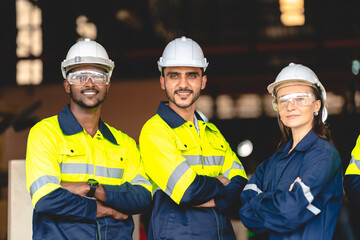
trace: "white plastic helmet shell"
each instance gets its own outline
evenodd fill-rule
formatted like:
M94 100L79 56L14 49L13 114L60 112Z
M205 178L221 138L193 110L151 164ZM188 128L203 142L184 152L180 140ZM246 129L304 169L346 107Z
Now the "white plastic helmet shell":
M114 61L110 60L108 55L104 47L95 41L93 41L88 38L78 42L71 47L68 52L65 60L62 60L61 67L62 74L65 80L67 72L77 66L82 65L92 65L97 66L102 68L108 72L110 78L114 67Z
M319 80L315 73L309 68L305 66L300 64L290 63L287 67L283 68L276 78L274 83L270 84L267 88L268 92L274 96L275 98L276 94L275 90L276 91L278 86L285 83L292 83L290 82L299 83L303 82L305 83L318 86L321 92L321 96L323 100L324 104L326 100L326 91L324 87ZM325 106L323 108L322 120L325 121L327 118L327 110Z
M160 73L163 67L177 66L181 66L198 67L203 68L203 71L205 71L209 63L207 61L200 46L196 42L189 38L183 36L172 41L166 46L161 57L158 62L158 66Z

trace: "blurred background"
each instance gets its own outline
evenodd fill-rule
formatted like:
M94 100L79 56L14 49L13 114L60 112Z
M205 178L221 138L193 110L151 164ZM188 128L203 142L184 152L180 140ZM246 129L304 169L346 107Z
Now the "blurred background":
M103 107L102 120L132 136L137 142L142 125L156 112L159 101L166 99L160 88L157 61L167 43L177 37L186 36L198 42L210 64L207 71L208 83L196 107L210 121L216 124L241 160L248 174L252 173L258 164L263 161L275 151L280 135L275 112L272 108L270 95L266 92L266 86L274 81L280 70L291 62L304 64L314 71L327 90L329 116L327 122L333 134L334 143L340 153L345 171L350 159L350 153L360 132L360 81L359 77L360 61L360 1L356 0L240 0L96 0L56 1L34 0L3 0L0 9L0 71L0 162L1 212L6 212L7 201L8 161L12 159L25 159L26 141L30 127L40 120L58 113L69 100L63 88L60 65L68 50L76 41L88 37L102 44L115 64L110 93ZM355 217L345 199L344 209L341 214L337 235L338 239L355 239L356 229L351 227L355 222ZM0 239L6 239L6 214L0 214Z

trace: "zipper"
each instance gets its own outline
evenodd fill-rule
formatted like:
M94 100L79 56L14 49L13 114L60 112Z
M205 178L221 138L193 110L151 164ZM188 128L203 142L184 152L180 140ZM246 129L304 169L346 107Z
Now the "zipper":
M220 232L220 225L218 217L216 211L215 212L214 208L210 208L212 211L215 217L217 229L218 240L222 240L222 234Z

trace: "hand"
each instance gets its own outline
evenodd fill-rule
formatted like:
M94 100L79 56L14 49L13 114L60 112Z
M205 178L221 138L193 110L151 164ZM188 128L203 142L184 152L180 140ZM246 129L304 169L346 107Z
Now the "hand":
M108 217L112 217L113 219L121 221L124 220L128 219L128 215L126 214L124 214L110 207L103 205L101 202L97 201L96 200L97 208L97 218Z
M75 194L79 195L84 197L89 192L90 188L90 186L86 183L88 182L61 182L61 184L62 188L66 189L72 193Z
M207 208L211 207L215 207L216 205L214 199L212 199L207 202L200 205L196 205L192 207L207 207Z
M296 182L301 182L301 179L298 177L297 177L294 182L290 185L289 191L291 191L293 187Z
M225 187L229 182L229 181L226 177L220 176L215 177L220 181L221 181L221 182Z

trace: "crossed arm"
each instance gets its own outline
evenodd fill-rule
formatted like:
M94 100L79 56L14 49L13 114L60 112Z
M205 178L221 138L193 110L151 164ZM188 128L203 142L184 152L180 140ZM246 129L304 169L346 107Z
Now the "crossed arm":
M106 192L103 186L99 185L96 190L94 196L96 198L97 212L96 217L98 218L107 217L111 217L116 220L126 220L128 217L128 215L120 212L108 206L105 206L102 202L106 202ZM85 197L88 192L89 192L90 188L90 186L85 182L61 182L61 184L62 188L67 190L74 194L81 195L79 196Z
M200 205L196 205L193 207L216 207L216 204L214 198L211 199L207 202ZM229 183L229 180L227 178L220 176L215 177L225 186Z

